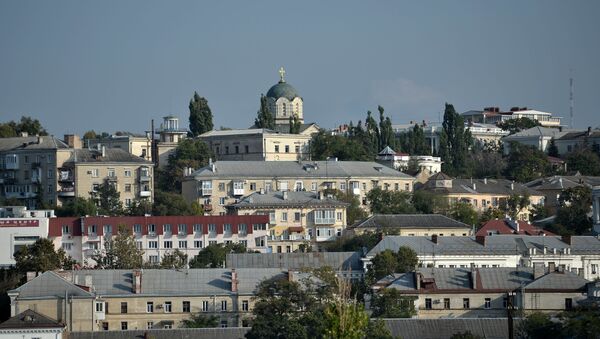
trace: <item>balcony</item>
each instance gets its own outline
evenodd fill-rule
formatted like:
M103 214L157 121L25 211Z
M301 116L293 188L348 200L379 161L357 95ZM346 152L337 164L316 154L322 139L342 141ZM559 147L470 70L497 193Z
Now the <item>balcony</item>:
M64 170L60 170L62 171L59 171L58 182L73 182L74 180L73 175L71 171Z
M140 192L140 197L151 197L151 191L147 190L149 191L143 191L145 190L141 191Z
M213 210L213 206L210 204L205 204L203 205L202 205L205 212L209 212Z
M354 195L358 195L362 194L360 192L360 188L352 188L352 192Z
M116 175L114 176L107 176L106 179L108 182L116 182L118 181L118 177Z
M139 181L142 182L149 182L151 181L151 177L147 168L143 168L145 169L141 169L139 173Z
M60 189L57 193L59 197L73 197L75 196L75 192L74 187L67 187Z
M32 162L31 164L31 168L34 169L36 169L41 167L41 163L39 162Z
M212 188L201 188L200 190L200 194L203 196L208 196L212 195Z
M238 186L234 184L233 191L234 192L232 192L234 196L243 196L245 193L245 191L242 184Z

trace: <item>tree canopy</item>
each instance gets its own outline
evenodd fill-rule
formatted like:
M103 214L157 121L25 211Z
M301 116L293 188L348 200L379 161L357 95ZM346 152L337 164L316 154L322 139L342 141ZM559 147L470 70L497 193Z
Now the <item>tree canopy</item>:
M275 129L275 118L272 111L270 111L267 99L268 98L261 93L260 102L260 108L258 112L257 111L257 116L255 120L255 126L258 128ZM292 122L290 120L290 125Z
M93 216L97 215L97 207L93 199L78 197L73 198L75 199L71 199L61 206L55 209L57 217L74 217L89 216Z
M187 267L187 263L188 255L178 249L167 253L161 258L160 267L163 268L182 269Z
M527 182L545 176L551 172L551 167L546 154L534 147L520 144L515 142L511 142L510 147L511 152L508 158L508 164L506 170L506 176L519 182Z
M190 268L220 268L224 266L227 253L244 253L247 251L244 245L237 243L224 244L220 243L221 244L211 244L201 250L195 257L190 260L189 264Z
M15 137L20 136L21 133L26 133L30 136L38 135L43 136L48 135L47 131L46 131L39 120L26 116L22 116L19 122L11 121L4 123L0 123L0 138Z
M559 207L556 214L555 222L559 225L558 230L560 230L562 225L565 229L566 233L581 235L591 231L592 221L588 214L591 210L592 201L591 188L584 186L580 186L578 187L568 188L562 192L559 198Z
M190 100L189 107L190 114L189 117L189 125L190 131L193 137L195 137L199 135L212 130L214 126L213 123L213 116L210 107L208 106L208 102L206 98L199 96L197 92L194 92L193 98Z
M91 199L96 203L98 210L98 214L104 215L115 216L119 216L124 214L123 204L120 199L120 193L112 183L105 181L103 184L99 185L97 189L91 192ZM89 206L83 206L88 210Z
M374 214L409 214L416 213L416 210L411 202L411 193L404 191L400 191L384 190L379 187L376 187L367 193L367 200L369 201L371 212Z
M188 138L180 141L173 153L169 155L168 163L165 169L158 171L158 184L160 189L167 192L181 193L181 184L184 178L186 168L197 169L207 165L209 160L215 156L212 151L204 141L197 139Z
M457 176L466 172L467 168L467 157L469 148L472 144L472 139L470 131L465 129L464 120L462 116L455 111L453 105L446 103L443 121L443 128L440 137L440 141L439 154L443 162L442 168L444 172L452 176Z
M16 262L16 267L18 271L23 273L30 272L42 272L59 269L71 269L75 262L72 258L66 255L65 251L61 248L55 250L53 242L50 239L42 238L37 240L34 244L21 247L14 254L14 258Z
M377 254L371 261L371 265L367 273L367 277L370 283L374 283L384 277L396 273L403 273L413 271L418 263L418 257L416 252L410 248L402 245L396 253L388 249Z
M582 149L569 153L566 158L567 166L568 171L578 171L583 175L596 176L600 176L600 157L594 152L588 149Z
M104 244L105 248L101 251L93 255L92 258L96 263L96 268L109 269L128 269L143 268L143 251L137 247L134 237L129 229L124 225L118 225L117 235L113 238L107 237Z
M524 130L538 126L541 126L540 122L526 117L522 117L520 118L511 119L500 122L496 125L505 131L509 131L510 134L514 134Z

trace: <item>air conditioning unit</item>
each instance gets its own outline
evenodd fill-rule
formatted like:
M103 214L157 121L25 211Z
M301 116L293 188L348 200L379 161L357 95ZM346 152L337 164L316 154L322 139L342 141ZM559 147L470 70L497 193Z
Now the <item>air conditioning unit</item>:
M157 309L162 309L163 308L163 304L158 304L157 307Z

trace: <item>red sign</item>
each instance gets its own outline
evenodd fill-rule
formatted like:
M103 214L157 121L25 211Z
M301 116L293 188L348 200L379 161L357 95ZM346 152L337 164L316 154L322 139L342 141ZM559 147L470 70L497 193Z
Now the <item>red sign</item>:
M22 220L4 219L0 219L0 227L39 227L39 220Z

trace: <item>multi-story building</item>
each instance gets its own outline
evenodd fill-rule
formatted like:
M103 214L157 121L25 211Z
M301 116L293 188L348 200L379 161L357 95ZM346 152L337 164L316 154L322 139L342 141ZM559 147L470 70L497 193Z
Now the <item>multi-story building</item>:
M544 204L544 195L524 185L505 179L455 179L441 172L439 172L428 179L421 189L435 194L447 199L449 204L460 202L470 203L475 210L482 212L490 208L499 208L506 205L507 200L512 196L517 196L521 197L526 196L529 198L529 205L517 212L517 219L522 220L529 220L530 214L530 210L536 205Z
M577 150L586 149L590 149L600 155L600 129L598 128L593 129L589 126L585 131L571 131L563 135L555 141L559 154L564 155Z
M0 138L0 199L18 199L31 209L43 204L52 206L59 203L58 198L58 178L56 174L57 165L61 164L70 156L68 144L52 136L23 136L25 137Z
M121 149L131 154L149 161L153 161L152 154L152 140L149 133L145 136L128 134L122 135L111 135L106 138L98 139L91 139L85 140L84 148L96 148L100 145L108 149Z
M402 236L428 236L432 235L445 236L469 236L473 234L472 226L438 214L414 214L382 215L376 214L348 228L350 233L358 235L367 232L373 232L387 234L392 234Z
M552 140L556 140L569 133L561 129L553 128L547 128L539 126L536 126L505 137L502 139L504 144L504 155L510 154L511 150L511 143L514 142L524 145L533 147L538 150L545 152L547 152Z
M559 199L564 190L577 187L587 187L591 189L595 186L600 185L600 177L594 176L585 176L578 174L566 176L558 175L532 180L524 185L541 193L544 195L544 202L550 213L555 213L557 208L559 207Z
M171 115L163 117L163 122L157 132L159 136L158 141L154 139L155 145L153 159L159 168L164 168L168 163L169 156L173 153L179 142L187 137L188 133L187 129L179 127L179 118Z
M514 220L510 218L506 218L504 219L500 219L490 220L483 224L478 230L475 235L478 236L507 235L517 234L526 235L538 235L555 236L555 234L551 232L530 224L528 222L520 220Z
M58 183L57 194L61 203L74 197L80 197L87 198L92 197L92 193L96 191L99 186L105 183L113 185L119 193L121 201L126 207L136 200L145 200L153 201L153 164L149 161L117 148L109 149L101 145L98 149L75 149L69 150L71 156L58 167L57 179Z
M240 243L246 246L249 250L263 252L267 252L269 229L268 216L253 215L243 216L151 216L129 217L100 217L64 218L50 218L47 235L54 243L56 248L61 248L76 261L85 265L94 265L92 256L102 250L107 239L117 235L120 227L125 227L134 237L138 248L143 250L144 261L154 264L158 264L164 255L177 249L186 254L190 259L197 255L203 248L211 244Z
M277 277L286 278L286 272L280 269L194 269L180 270L158 269L130 270L85 270L54 272L49 270L16 289L9 291L11 303L11 315L16 315L28 309L65 324L68 331L76 332L85 331L122 330L168 328L182 327L182 321L191 319L192 315L200 314L217 316L222 327L235 327L243 325L251 315L256 287L260 281Z
M552 113L529 109L526 107L512 107L510 111L504 112L500 111L499 107L486 107L483 111L475 110L471 110L460 114L468 121L478 123L497 124L508 120L520 118L527 118L539 122L544 127L561 127L561 117L552 117Z
M527 313L536 312L558 313L573 308L587 299L589 281L575 274L552 270L548 271L543 267L537 266L532 268L421 268L413 272L398 274L384 278L374 285L373 289L377 292L383 289L395 289L404 297L413 301L418 318L481 318L506 317L508 307Z
M477 267L532 267L537 263L549 267L552 271L556 268L574 273L588 280L600 279L600 239L593 236L542 236L514 235L463 237L452 237L433 235L429 237L419 236L386 236L362 259L367 269L373 256L387 249L397 252L400 247L405 246L409 247L417 253L420 267L460 268Z
M185 178L182 184L182 193L188 202L197 202L202 205L207 213L216 214L226 214L226 205L237 202L242 197L256 192L285 191L305 191L318 192L328 189L337 189L351 192L357 196L366 209L367 204L366 195L372 188L379 187L390 190L412 191L414 178L386 166L373 162L342 161L331 160L327 161L303 162L281 161L268 162L260 161L221 161L213 163L194 172L189 176Z
M312 135L302 133L298 134L282 133L267 129L243 129L239 130L217 130L206 132L198 137L205 141L214 153L217 160L251 160L274 161L286 161L309 160L310 156L310 152L309 148Z
M243 198L238 202L227 206L230 214L243 215L268 215L270 226L270 249L271 253L293 252L299 250L300 244L311 245L318 247L319 243L332 241L341 235L347 224L346 219L346 208L349 204L324 196L322 192L300 191L274 191L270 192L253 193Z
M411 155L404 153L398 153L388 146L386 146L377 156L377 161L381 163L387 164L396 169L402 171L406 171L413 168L415 172L426 170L429 173L437 173L441 171L441 166L442 162L440 157L429 156L425 155Z
M6 206L0 208L0 267L6 267L13 266L17 263L14 259L14 253L24 246L30 245L34 243L39 239L47 237L49 229L49 219L54 216L53 210L28 210L24 207L20 206Z

